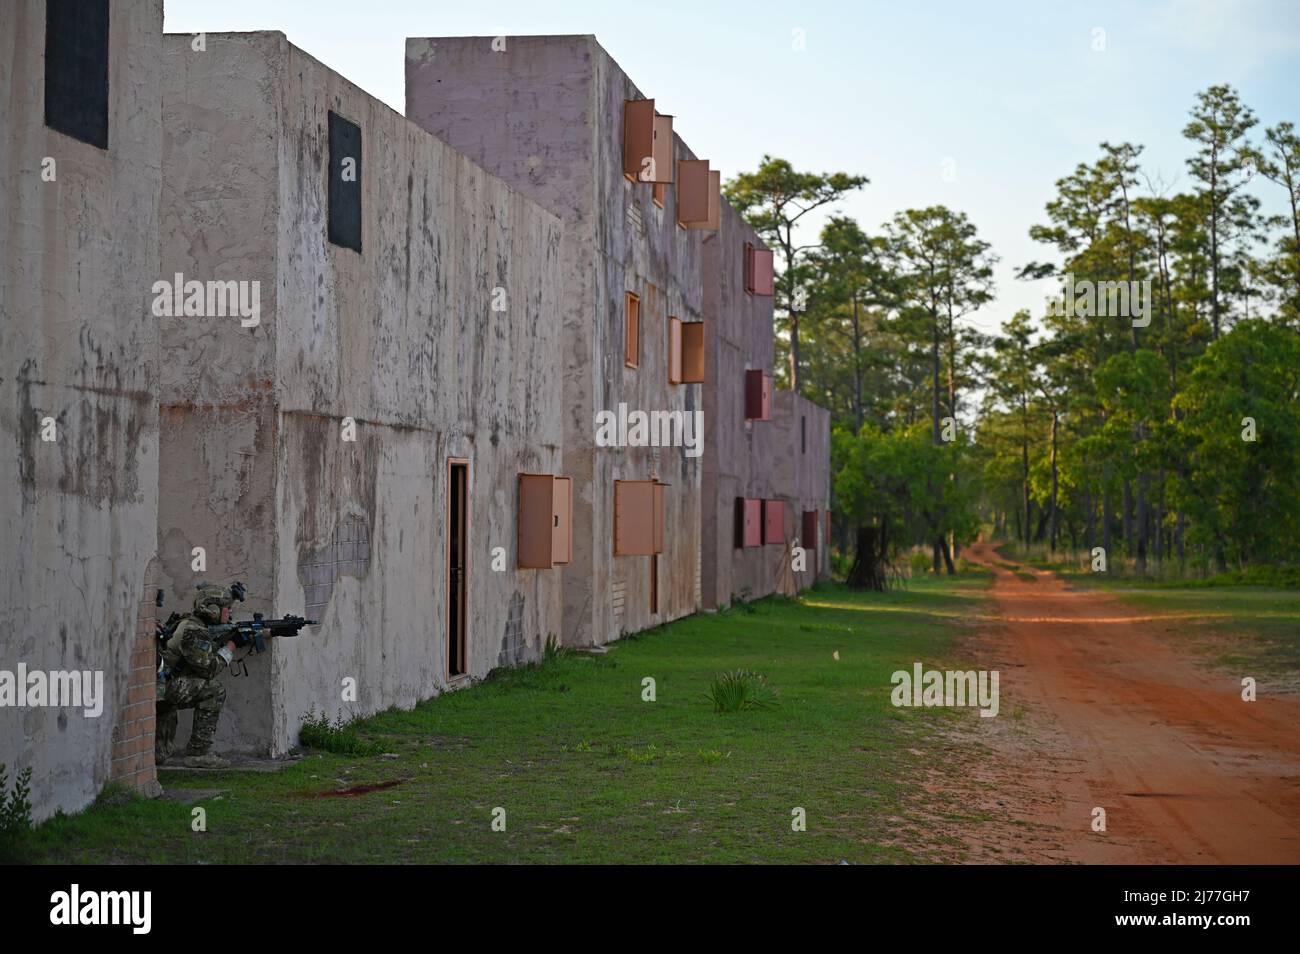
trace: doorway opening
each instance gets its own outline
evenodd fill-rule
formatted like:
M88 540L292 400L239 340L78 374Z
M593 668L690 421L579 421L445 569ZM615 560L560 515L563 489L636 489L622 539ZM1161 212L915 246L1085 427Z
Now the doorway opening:
M467 634L467 612L468 492L468 460L449 460L447 507L448 548L447 553L447 670L449 680L468 673Z

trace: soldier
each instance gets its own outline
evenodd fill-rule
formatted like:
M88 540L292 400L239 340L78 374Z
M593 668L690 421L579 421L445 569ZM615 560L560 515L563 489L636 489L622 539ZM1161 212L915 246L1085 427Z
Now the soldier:
M229 622L233 597L231 589L214 585L200 585L191 613L181 618L163 650L163 668L159 678L155 743L155 764L162 764L173 753L179 709L194 708L193 728L185 753L184 765L194 768L228 768L228 761L210 752L226 692L217 676L232 660L236 645L232 639L218 645L207 627Z

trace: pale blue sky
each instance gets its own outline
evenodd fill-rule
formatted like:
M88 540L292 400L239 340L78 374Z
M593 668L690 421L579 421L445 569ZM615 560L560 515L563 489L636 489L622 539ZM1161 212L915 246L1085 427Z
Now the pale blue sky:
M1300 126L1300 2L1289 0L1165 0L1161 2L854 2L748 3L661 2L428 2L424 0L165 0L168 32L274 29L397 110L404 111L403 60L406 36L593 33L662 112L674 114L676 131L727 177L755 167L764 152L789 159L799 169L861 172L872 184L841 207L873 232L898 209L942 203L968 214L999 255L998 300L973 321L991 331L1021 306L1037 313L1054 284L1015 282L1013 269L1048 252L1027 238L1059 178L1081 161L1094 161L1101 141L1144 143L1144 166L1178 189L1187 185L1181 131L1197 91L1217 82L1234 84L1265 127L1287 118ZM1280 211L1280 189L1258 180L1254 188L1270 209ZM805 49L794 50L794 30L803 30ZM1096 29L1104 30L1104 51L1094 51Z

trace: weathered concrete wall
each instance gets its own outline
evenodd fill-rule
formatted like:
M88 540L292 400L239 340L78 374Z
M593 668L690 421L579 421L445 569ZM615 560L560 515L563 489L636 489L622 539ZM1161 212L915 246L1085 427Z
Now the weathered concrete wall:
M560 637L567 646L592 644L593 588L578 581L593 579L593 522L604 517L594 496L592 431L597 386L607 371L593 357L608 347L604 340L615 332L595 319L596 271L593 267L597 201L592 179L593 131L591 116L593 97L592 50L587 37L511 37L504 52L492 51L492 37L406 39L406 116L560 217L564 224L558 266L564 296L561 314L563 341L560 374L563 390L563 473L573 478L573 561L565 568L564 611Z
M270 352L234 346L221 351L246 383L269 383L270 412L250 394L235 402L254 411L252 458L239 465L261 474L268 453L273 485L248 529L275 615L310 609L322 622L251 665L269 695L238 704L226 744L282 752L294 744L304 713L367 714L394 705L409 706L446 688L447 461L452 457L470 460L467 667L473 676L536 656L548 635L561 629L562 570L516 570L517 474L561 472L561 232L559 220L275 34L209 35L207 55L218 62L204 82L186 84L184 110L196 117L219 117L252 154L241 176L269 192L243 226L273 272L273 308L264 291L261 321ZM327 242L329 110L361 127L362 253ZM229 519L238 498L209 474L195 503ZM183 347L186 362L210 361L213 354L192 340ZM343 700L343 680L355 679L356 700ZM504 571L491 569L495 547L504 549ZM210 189L219 189L225 172L210 168ZM504 289L506 311L492 310L497 288ZM343 440L345 419L355 422L356 441ZM240 552L223 543L222 562ZM233 398L212 380L202 386Z
M818 535L815 552L808 552L805 572L792 572L796 588L801 589L816 582L817 577L829 573L829 540L825 539L825 514L829 506L830 493L829 462L830 440L830 414L828 410L791 391L776 391L773 400L773 422L780 435L773 460L776 479L786 500L786 538L792 541L802 533L802 511L816 510L818 514ZM807 540L800 543L807 548Z
M177 272L186 280L257 282L261 313L258 325L244 328L237 314L160 317L162 360L160 404L162 443L157 546L161 564L160 583L168 595L164 612L189 610L197 582L244 582L250 600L235 607L236 619L256 610L273 616L277 525L275 501L276 396L277 224L279 193L276 144L285 112L283 62L274 56L283 40L277 33L234 38L208 34L205 51L193 51L189 35L164 37L162 277L174 285ZM254 662L245 678L223 677L229 693L217 735L218 748L263 751L272 729L270 666ZM192 712L182 712L177 739L183 744L188 735ZM195 547L204 548L205 568L195 569Z
M704 536L703 606L711 608L726 605L736 597L755 598L775 592L788 551L773 544L742 549L734 546L734 507L736 498L774 499L786 496L773 464L776 452L785 437L775 418L770 421L752 421L745 418L745 371L752 369L773 370L773 305L771 296L755 296L745 292L745 243L765 247L752 227L724 199L717 241L707 243L703 271L706 361L705 414L708 449L703 474Z
M45 4L39 0L14 0L0 5L0 371L0 537L7 542L0 574L0 669L102 671L106 699L102 715L88 719L81 708L0 708L0 759L11 773L30 766L34 818L86 806L110 776L114 729L132 703L142 711L152 706L152 695L131 689L138 609L155 541L158 454L156 321L149 312L150 288L158 273L161 30L162 0L112 4L110 18L108 149L102 150L44 127ZM49 416L57 423L57 440L42 441L40 421ZM42 160L55 159L55 181L42 181ZM118 777L136 776L134 766Z
M629 410L702 411L701 386L667 384L668 316L695 321L702 315L701 260L706 233L676 227L674 187L669 187L664 210L652 204L650 185L629 183L622 174L622 102L642 95L607 53L589 36L509 37L506 52L492 52L490 37L407 40L407 112L411 119L448 141L560 216L566 222L561 271L565 277L564 472L575 478L573 563L566 569L564 641L571 645L597 644L693 612L698 605L701 458L688 458L681 448L600 448L595 445L595 413L626 404ZM659 557L659 613L650 613L650 557L613 557L614 481L654 478L668 483L664 552ZM641 360L636 370L623 367L624 300L628 290L641 295ZM693 158L678 138L676 158Z

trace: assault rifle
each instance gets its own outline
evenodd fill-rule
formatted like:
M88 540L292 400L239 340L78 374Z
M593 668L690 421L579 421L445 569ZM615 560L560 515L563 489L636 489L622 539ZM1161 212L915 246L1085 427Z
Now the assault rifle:
M282 618L266 620L261 613L254 613L252 620L207 626L208 632L216 642L234 641L237 648L252 647L251 653L260 653L266 651L265 638L280 636L285 637L297 636L302 628L309 625L317 625L319 621L291 615Z
M206 626L208 633L218 643L233 641L237 648L251 647L248 653L233 662L241 662L247 655L265 652L267 638L297 636L305 626L318 625L318 621L290 614L282 618L266 620L261 613L254 613L251 620ZM165 623L155 623L156 660L160 678L168 674L163 662L163 650L182 618L181 614L172 612ZM242 602L245 596L245 589L241 583L237 582L231 585L232 596ZM155 603L159 608L163 605L164 593L160 588L156 595ZM238 676L238 671L232 666L232 672Z

